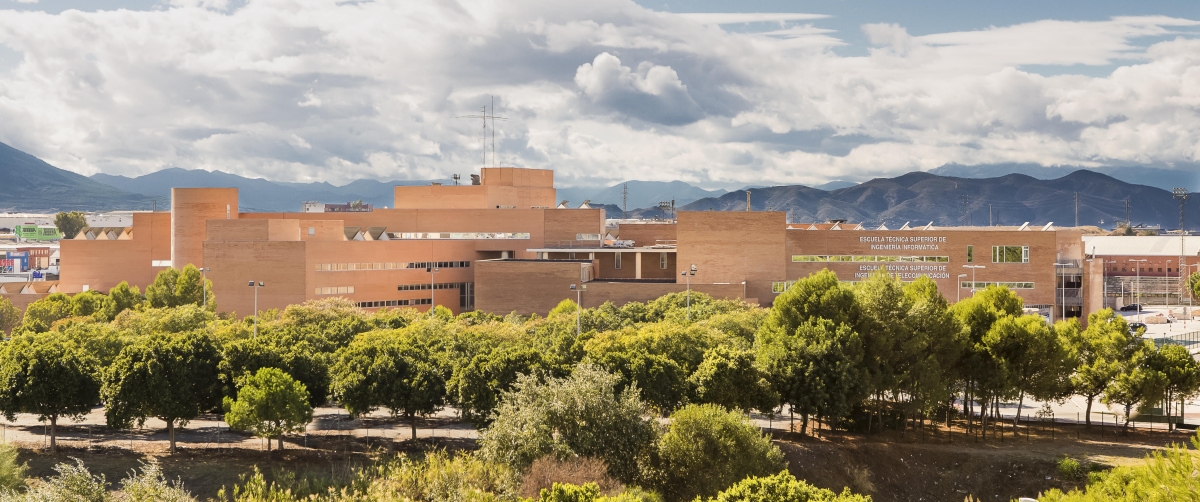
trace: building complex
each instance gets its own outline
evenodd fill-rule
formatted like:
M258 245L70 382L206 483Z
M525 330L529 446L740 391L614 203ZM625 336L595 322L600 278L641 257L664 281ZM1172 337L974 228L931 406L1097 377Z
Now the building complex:
M175 188L169 212L134 212L131 226L86 228L61 244L59 292L106 291L122 281L144 288L166 267L198 266L211 279L220 310L245 315L262 310L323 298L344 297L365 308L445 306L455 312L479 310L495 313L546 313L563 299L580 297L584 306L647 300L685 288L767 306L795 280L828 267L844 281L859 281L882 268L906 281L928 275L951 303L991 284L1007 285L1046 317L1078 317L1132 298L1106 295L1106 281L1151 267L1150 262L1126 262L1119 276L1110 262L1134 259L1105 253L1118 245L1085 237L1079 229L1045 226L937 228L931 225L886 229L840 222L789 224L783 212L678 211L674 219L661 221L606 221L603 210L556 203L552 170L485 167L471 185L396 186L393 209L358 206L335 211L283 213L240 212L236 188ZM1199 245L1188 248L1176 236L1174 245L1195 264ZM1160 276L1178 278L1181 259L1164 264Z

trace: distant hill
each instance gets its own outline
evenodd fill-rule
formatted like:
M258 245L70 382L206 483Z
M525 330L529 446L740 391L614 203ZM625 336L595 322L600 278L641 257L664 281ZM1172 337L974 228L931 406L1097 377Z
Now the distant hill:
M0 211L31 212L53 212L65 210L80 210L151 209L151 198L94 181L86 177L53 166L33 156L0 142Z
M164 204L169 202L171 188L233 187L239 189L239 207L245 211L299 211L303 202L343 203L360 199L378 207L391 207L394 203L394 185L426 185L429 180L406 180L386 182L371 180L357 180L341 187L324 182L307 183L272 182L261 178L248 178L220 171L190 170L178 168L170 168L133 178L117 175L97 174L92 176L93 180L124 190L161 198Z
M1178 205L1169 192L1155 187L1127 183L1106 175L1086 170L1079 170L1057 179L1041 180L1022 174L980 179L940 176L926 172L914 172L894 178L878 178L851 187L828 191L802 186L783 186L752 189L752 209L786 211L791 222L809 222L842 219L871 226L885 224L890 228L899 228L907 222L924 225L930 222L942 226L967 225L989 225L989 215L995 225L1017 225L1027 222L1040 225L1050 222L1069 226L1075 223L1074 193L1080 193L1079 224L1112 227L1116 221L1125 221L1125 199L1129 199L1132 223L1178 228ZM746 191L741 190L718 197L701 199L684 206L681 210L711 210L740 211L745 209ZM1188 211L1189 230L1200 227L1200 209L1197 204L1189 204Z
M678 207L701 198L719 196L727 192L723 189L707 190L678 180L669 182L632 180L627 182L601 188L597 187L558 188L557 201L568 200L571 207L576 207L585 200L590 200L592 205L612 204L619 210L622 206L623 186L628 184L628 209L632 211L638 208L654 208L661 202L674 200Z
M1127 183L1157 187L1168 191L1177 187L1187 188L1191 191L1200 191L1200 166L1188 168L1168 169L1139 166L1126 166L1122 167L1108 167L1086 168L1088 170L1104 174ZM947 164L929 171L930 173L944 176L966 178L994 178L1012 174L1023 174L1036 178L1046 180L1061 178L1083 168L1077 167L1054 166L1050 167L1034 164L1023 164L1007 163L1003 164L973 165Z

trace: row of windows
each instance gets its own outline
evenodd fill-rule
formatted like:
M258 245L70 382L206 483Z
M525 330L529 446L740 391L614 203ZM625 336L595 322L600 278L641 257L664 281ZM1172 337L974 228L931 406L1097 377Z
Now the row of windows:
M318 295L349 294L354 294L354 286L346 286L344 287L321 287L315 288L315 294Z
M992 246L992 263L1029 263L1029 246ZM967 246L967 262L972 264L975 260L974 253L974 246Z
M422 284L411 284L399 285L397 288L398 291L408 291L427 290L431 289L431 284L427 283ZM473 283L455 282L449 283L437 283L432 285L436 289L451 289L462 288L466 285L473 285Z
M441 262L386 262L364 263L349 263L315 264L315 271L321 272L328 271L348 271L371 270L394 270L417 269L425 269L429 267L430 263L435 263L437 268L468 268L472 265L470 261L445 261Z
M878 256L868 255L792 255L792 262L907 262L945 263L949 262L949 256L890 256L882 255Z
M1155 271L1154 267L1141 267L1140 266L1140 271L1149 273L1153 273ZM1128 267L1121 267L1120 270L1122 272L1129 272ZM1111 272L1118 272L1118 267L1113 266ZM1158 267L1156 271L1160 273L1164 271L1162 267ZM1173 273L1172 268L1168 267L1166 270L1167 273ZM1138 271L1139 267L1132 267L1136 273Z
M433 301L429 298L423 298L421 299L393 300L357 302L356 305L361 308L371 308L392 307L405 306L430 305Z
M458 240L479 240L502 239L530 239L530 233L511 232L434 232L387 232L388 239L435 239Z
M966 282L961 282L959 287L966 289L983 289L990 286L1006 287L1010 289L1034 289L1035 285L1033 282L985 282L981 281L973 282L968 281Z
M659 253L659 269L667 269L668 265L668 257L669 253ZM614 252L614 269L622 269L622 252Z

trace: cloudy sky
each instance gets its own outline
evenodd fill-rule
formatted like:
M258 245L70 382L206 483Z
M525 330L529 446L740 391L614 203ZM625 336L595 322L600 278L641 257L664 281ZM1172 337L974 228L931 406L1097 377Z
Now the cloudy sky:
M354 179L430 179L469 173L493 157L480 120L467 118L495 102L497 164L555 169L560 185L597 185L630 179L681 180L708 187L857 180L937 167L944 164L1142 165L1200 170L1200 4L1194 1L1004 1L1000 2L858 0L626 1L200 0L0 0L0 140L74 172L139 175L167 167L202 168L284 181L327 181L340 185Z

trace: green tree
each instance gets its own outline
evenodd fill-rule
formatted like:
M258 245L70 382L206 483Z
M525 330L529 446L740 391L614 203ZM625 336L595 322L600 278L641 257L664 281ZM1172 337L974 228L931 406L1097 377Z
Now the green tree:
M503 393L492 424L482 432L480 440L482 457L509 466L516 470L524 470L536 459L549 455L561 458L576 456L597 458L607 463L610 475L626 483L633 481L639 473L638 460L649 451L658 435L657 423L646 417L646 406L637 396L637 388L629 387L618 394L615 390L619 377L587 364L578 367L568 378L547 377L543 381L528 375L519 376L512 391Z
M95 360L77 346L65 341L59 333L16 336L0 353L0 411L11 422L17 413L36 414L40 420L49 421L51 451L56 451L56 428L59 417L82 418L99 400L100 384L96 376L97 370Z
M110 289L108 295L113 301L113 308L114 310L110 316L110 319L114 318L123 311L137 308L143 301L141 293L138 287L129 285L127 281L123 281Z
M313 410L308 401L309 397L306 387L278 368L261 368L252 376L245 379L235 400L225 397L225 421L234 429L252 431L254 435L268 439L268 451L270 451L270 438L277 438L280 451L284 448L283 435L290 432L302 432L313 417Z
M106 419L110 428L128 428L134 424L143 425L147 417L155 417L167 423L171 452L176 449L175 432L177 426L183 426L203 412L220 407L219 352L213 339L205 333L190 332L182 334L154 333L143 337L123 348L106 375L102 392L106 403Z
M962 378L963 400L967 407L968 429L972 426L972 402L979 402L985 406L993 402L1004 390L1002 370L983 345L983 340L995 322L1002 316L1020 316L1023 311L1023 300L1006 287L990 286L955 304L949 308L963 328L965 336L964 351L954 370ZM986 426L986 413L981 413L982 426Z
M1024 397L1030 395L1041 400L1057 400L1069 395L1069 378L1074 369L1068 363L1066 349L1042 316L1026 315L1018 317L1004 315L997 320L982 341L982 346L999 365L1005 381L1002 392L1006 395L1016 395L1018 402L1017 411L1013 420L1014 428L1018 424Z
M81 230L88 226L85 214L79 211L73 211L69 212L60 212L56 214L54 222L55 226L62 235L64 239L74 239Z
M764 375L754 363L754 352L723 346L718 346L706 351L704 359L689 379L695 390L696 402L716 404L731 409L747 412L752 409L767 411L773 409L777 399Z
M1075 393L1086 399L1085 422L1088 428L1091 424L1091 410L1095 399L1101 396L1121 371L1120 362L1132 357L1141 345L1140 338L1131 333L1124 318L1109 308L1089 315L1087 328L1079 332L1079 336L1070 341L1077 365L1074 373L1071 377L1071 384Z
M168 268L158 273L153 283L146 288L146 299L151 308L175 307L183 305L203 305L207 294L207 309L215 312L216 303L212 288L211 281L204 279L199 269L189 263L181 271L173 268Z
M338 351L337 360L332 369L333 392L351 415L361 416L381 407L388 409L392 416L402 416L409 420L412 438L416 438L416 417L429 415L440 409L445 404L446 390L445 377L428 349L409 339L395 337L386 332L357 337L349 346Z
M860 310L853 291L839 281L835 273L826 269L797 281L783 293L778 295L760 329L786 335L794 332L798 326L814 318L827 319L835 323L855 327L859 324Z
M1179 417L1183 416L1184 403L1185 399L1195 396L1200 390L1200 363L1193 357L1188 349L1182 345L1170 344L1158 347L1150 357L1149 365L1155 370L1163 374L1166 380L1164 401L1166 405L1166 414L1170 415L1172 403L1179 402ZM1169 421L1170 427L1174 427L1174 421Z
M23 314L20 309L16 308L8 298L0 298L0 332L7 335L12 333L22 322Z
M871 502L871 496L852 494L847 487L839 494L827 489L819 488L797 479L787 471L783 471L771 476L754 476L743 479L722 491L715 497L707 499L707 502Z
M862 361L863 351L861 337L845 324L836 325L827 319L812 319L797 327L793 333L783 336L774 331L760 330L756 347L758 363L768 375L768 379L782 402L789 404L792 410L801 414L801 432L806 434L808 417L813 416L837 419L848 416L852 408L866 397L867 385L867 373Z
M1187 282L1189 291L1194 299L1200 300L1200 272L1189 275Z
M649 477L672 500L690 500L697 497L714 496L721 490L749 476L767 476L786 468L781 450L742 414L714 405L688 405L672 414L670 427L658 443L653 470Z
M60 320L71 316L73 311L73 305L70 297L61 293L55 293L31 303L26 309L20 331L28 333L48 332L54 323Z
M462 367L454 376L452 386L456 401L459 405L464 417L481 424L489 422L502 393L511 389L519 375L543 371L541 353L531 348L515 344L507 344L484 350L472 357L469 363Z
M1146 339L1142 346L1129 359L1118 362L1119 368L1116 376L1105 389L1101 400L1107 404L1117 404L1124 408L1124 420L1123 429L1127 432L1134 407L1142 403L1152 401L1161 397L1168 384L1166 375L1154 368L1151 363L1154 350L1153 344Z
M690 386L686 370L678 363L666 355L637 350L626 349L597 353L589 356L589 361L606 370L621 377L616 389L619 392L631 386L639 389L642 399L660 414L665 415L676 409L686 401Z
M92 317L98 321L103 322L111 321L115 311L115 302L109 297L97 291L90 290L77 294L72 297L72 316L79 317L87 316Z

